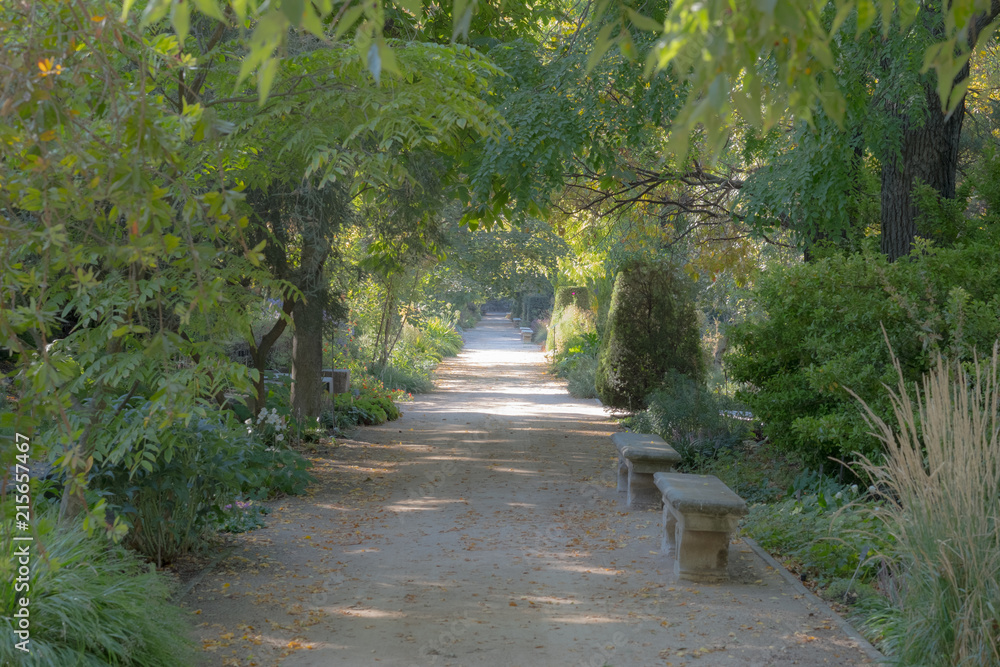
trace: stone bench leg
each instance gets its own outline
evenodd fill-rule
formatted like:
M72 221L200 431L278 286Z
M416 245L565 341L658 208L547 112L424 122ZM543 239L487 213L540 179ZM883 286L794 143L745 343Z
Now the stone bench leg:
M628 489L628 469L625 458L623 456L619 455L617 467L617 491L620 493L626 493Z
M703 531L679 530L677 536L677 541L675 561L675 572L680 579L698 582L718 582L727 580L729 537L726 533Z
M647 473L637 472L632 462L627 460L628 472L628 481L627 504L628 508L643 509L655 509L659 507L662 494L654 483L653 473Z
M676 541L677 520L672 509L665 501L662 513L662 522L663 534L661 548L661 552L671 558L676 558Z
M680 515L665 505L664 512L664 546L667 554L675 558L675 573L680 579L698 582L720 582L728 579L728 558L730 537L739 520L726 517L694 515Z

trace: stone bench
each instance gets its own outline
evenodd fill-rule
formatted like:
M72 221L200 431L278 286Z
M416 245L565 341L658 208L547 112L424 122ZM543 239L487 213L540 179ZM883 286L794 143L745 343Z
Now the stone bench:
M663 507L662 523L663 531L662 551L675 559L675 572L680 579L701 582L716 582L726 580L730 539L740 520L748 512L746 503L715 476L660 472L654 475L655 485L662 495Z
M658 508L661 496L654 483L654 473L671 471L681 460L681 456L661 438L657 435L634 433L614 433L611 438L618 452L618 492L627 493L626 501L627 507L644 508Z

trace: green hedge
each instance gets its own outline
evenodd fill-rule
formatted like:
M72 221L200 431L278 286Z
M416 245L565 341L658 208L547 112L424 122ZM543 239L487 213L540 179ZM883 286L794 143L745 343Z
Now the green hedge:
M594 314L591 310L591 295L585 287L559 287L555 293L553 311L549 329L549 337L547 341L547 348L561 354L565 354L572 341L576 338L596 330L596 319Z
M661 385L669 371L673 370L685 375L697 382L701 382L704 372L699 329L690 280L674 267L632 260L622 267L616 280L608 317L608 330L602 345L596 380L597 391L602 401L610 407L636 411L644 408L647 395Z
M749 387L737 395L765 425L765 432L775 443L820 462L831 456L852 458L857 451L870 456L880 453L879 443L870 435L857 403L846 389L851 388L888 422L892 414L884 384L894 387L897 382L885 336L900 361L907 382L917 381L928 368L930 353L937 350L967 362L973 358L973 348L987 355L1000 333L1000 249L987 244L945 249L920 249L910 257L891 264L873 248L859 254L830 256L807 264L773 269L763 275L755 290L755 298L766 317L734 328L730 333L733 352L726 359L733 378Z

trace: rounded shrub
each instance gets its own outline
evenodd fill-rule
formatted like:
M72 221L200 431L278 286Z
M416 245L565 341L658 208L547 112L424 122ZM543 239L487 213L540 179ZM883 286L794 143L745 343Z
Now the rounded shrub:
M600 398L608 407L634 411L644 408L646 395L661 385L669 371L676 371L699 383L704 375L698 320L693 300L691 281L672 266L632 260L622 267L616 280L608 317L608 329L602 344L596 379L596 387Z
M883 387L895 385L896 375L891 354L899 358L905 379L911 387L929 367L932 354L938 352L966 363L989 351L1000 334L1000 250L994 244L972 244L950 248L922 247L908 258L892 263L872 248L856 254L830 256L805 264L775 268L762 275L754 290L754 298L764 315L730 329L731 353L726 357L731 376L745 388L737 395L765 425L764 433L772 442L820 464L833 457L850 461L859 453L874 459L883 451L851 392L866 402L881 419L892 419L894 409Z

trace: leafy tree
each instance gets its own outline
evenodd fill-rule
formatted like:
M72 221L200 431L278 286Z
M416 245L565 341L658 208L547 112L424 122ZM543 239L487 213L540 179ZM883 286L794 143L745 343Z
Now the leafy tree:
M289 317L294 325L292 404L296 415L314 417L320 413L323 319L340 319L323 273L338 229L355 217L356 200L364 202L366 222L385 221L391 223L370 246L369 264L386 267L385 276L395 275L391 245L419 246L428 233L424 218L428 204L412 215L398 215L410 209L391 204L402 196L435 200L433 171L420 155L455 153L466 136L490 132L496 116L482 98L484 74L495 71L487 61L468 48L421 44L398 44L395 50L398 75L374 85L366 64L356 52L302 36L290 43L298 52L281 61L269 100L259 109L254 94L216 97L237 74L220 66L203 94L204 102L236 126L231 143L238 175L250 189L247 203L253 208L251 242L264 245L264 255L274 275L287 285L275 295L283 300L283 316L258 340L251 341L251 355L261 371L269 348L281 334ZM256 386L258 404L265 392L262 378ZM437 169L447 170L447 159Z
M690 87L675 124L673 148L684 154L689 135L697 123L704 123L711 147L718 149L735 114L767 132L789 110L795 117L811 123L818 107L839 126L843 124L852 92L843 90L837 76L844 64L837 53L853 49L850 25L856 38L874 47L864 67L871 78L878 103L888 119L887 141L877 155L881 163L881 234L883 252L892 260L908 254L915 238L920 208L913 189L919 182L931 187L944 199L955 198L957 158L965 108L970 56L992 31L991 24L1000 13L1000 4L986 0L919 3L913 0L881 4L878 10L867 0L809 4L782 1L763 4L746 3L735 10L726 2L696 3L686 0L671 5L659 44L647 59L647 67L661 69L669 66L684 76ZM873 28L881 27L881 39L873 34Z
M212 114L194 105L178 110L161 95L149 94L158 79L174 77L187 66L174 35L145 33L133 23L115 21L109 4L67 3L5 3L0 9L4 48L3 89L25 91L4 101L0 137L5 147L0 167L2 224L0 239L0 342L16 353L21 372L18 429L36 437L37 457L50 450L69 474L62 514L71 517L82 511L85 476L95 460L149 470L152 459L173 454L157 434L174 422L201 418L214 409L223 390L249 386L248 370L227 362L214 338L241 318L239 310L226 308L242 275L254 272L255 252L233 252L231 242L241 237L238 195L206 167L217 148L221 129ZM121 412L139 395L149 400L148 418L124 423Z

